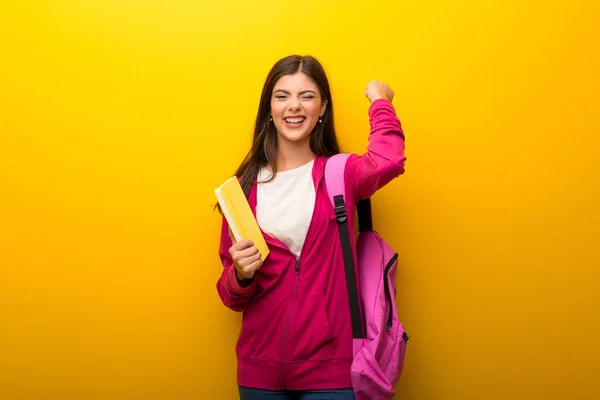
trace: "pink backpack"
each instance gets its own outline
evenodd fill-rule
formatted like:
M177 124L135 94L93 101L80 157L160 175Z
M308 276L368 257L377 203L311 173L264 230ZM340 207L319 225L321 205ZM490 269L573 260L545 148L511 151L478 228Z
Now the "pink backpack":
M394 388L400 377L402 371L408 336L398 319L395 301L396 287L397 254L372 228L371 208L369 199L359 201L356 207L358 215L360 233L356 243L357 269L354 265L351 243L351 235L344 198L345 191L344 176L345 165L350 154L337 154L327 161L325 172L325 179L330 200L334 207L339 229L345 267L353 334L353 362L351 368L351 378L356 400L390 400L395 393Z

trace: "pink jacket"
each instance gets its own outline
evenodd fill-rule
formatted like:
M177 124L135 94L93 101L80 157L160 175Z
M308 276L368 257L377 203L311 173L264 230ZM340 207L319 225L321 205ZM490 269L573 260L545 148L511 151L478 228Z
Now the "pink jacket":
M352 360L352 333L342 254L334 211L329 201L324 180L325 157L316 157L313 169L313 176L316 193L315 209L299 260L281 241L263 232L271 252L250 284L242 286L238 282L229 252L232 243L228 233L228 223L223 219L219 253L224 269L216 285L219 295L226 306L236 311L243 311L242 326L236 348L238 359L238 385L270 390L309 390L351 388L350 367ZM345 171L347 207L349 211L349 226L354 226L354 205L357 200L372 196L376 191L404 172L404 134L392 104L385 99L373 101L369 109L371 131L367 151L363 156L351 155ZM256 209L256 181L249 195L249 202L254 214Z

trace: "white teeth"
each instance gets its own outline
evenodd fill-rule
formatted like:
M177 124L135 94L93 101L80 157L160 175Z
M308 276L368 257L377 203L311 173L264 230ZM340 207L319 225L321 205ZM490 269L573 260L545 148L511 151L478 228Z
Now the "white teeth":
M285 118L284 120L288 123L299 123L303 122L305 118L301 117L297 118Z

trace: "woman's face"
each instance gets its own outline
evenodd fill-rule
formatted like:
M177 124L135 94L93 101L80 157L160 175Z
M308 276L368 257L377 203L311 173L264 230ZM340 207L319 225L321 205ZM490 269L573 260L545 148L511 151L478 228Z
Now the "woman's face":
M317 86L306 74L299 72L294 74L282 76L276 83L273 90L271 100L271 109L272 119L278 133L278 140L284 140L292 142L299 142L308 140L319 119L324 113L327 105L327 101L323 99Z

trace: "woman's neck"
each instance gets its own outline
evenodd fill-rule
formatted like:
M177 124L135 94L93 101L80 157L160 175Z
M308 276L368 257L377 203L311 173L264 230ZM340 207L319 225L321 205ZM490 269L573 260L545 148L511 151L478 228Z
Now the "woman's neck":
M310 148L308 139L305 143L289 142L281 140L278 143L277 156L277 160L276 160L278 172L281 172L297 168L308 163L314 159L315 155Z

